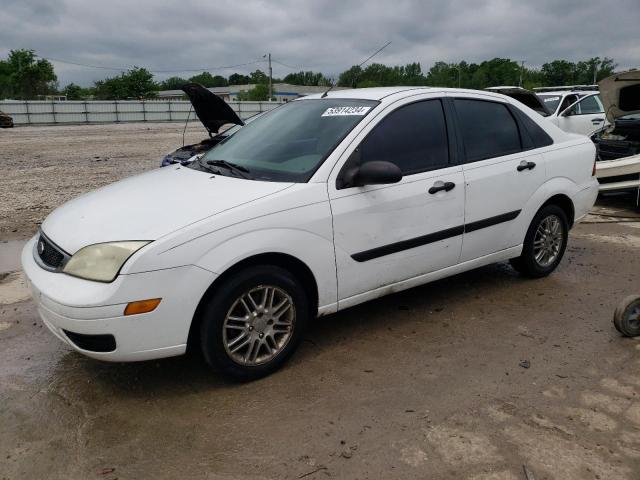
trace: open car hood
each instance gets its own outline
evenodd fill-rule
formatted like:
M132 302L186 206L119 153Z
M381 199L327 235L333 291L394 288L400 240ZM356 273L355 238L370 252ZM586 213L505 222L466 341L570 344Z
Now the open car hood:
M229 123L239 125L244 125L244 123L226 102L216 95L201 85L196 83L189 83L182 86L182 89L188 96L199 119L212 136L217 134L221 126Z
M520 87L491 87L485 89L485 90L506 95L522 103L543 116L548 116L553 112L550 112L540 98L533 92Z
M600 96L603 103L607 118L612 124L619 117L640 112L640 70L634 70L615 74L602 80L598 83L600 91Z

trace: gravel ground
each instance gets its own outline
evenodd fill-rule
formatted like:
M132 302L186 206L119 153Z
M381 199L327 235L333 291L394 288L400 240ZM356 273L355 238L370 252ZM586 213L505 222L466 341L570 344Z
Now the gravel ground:
M162 154L181 143L179 124L90 127L20 128L0 135L10 180L1 184L0 257L0 479L174 479L413 479L526 480L524 465L536 480L639 479L640 465L640 340L621 338L611 325L612 312L619 300L632 293L640 294L640 222L621 222L611 215L640 215L618 203L608 202L572 230L568 252L556 273L542 280L524 280L505 263L486 267L365 304L316 321L296 355L279 373L250 384L228 383L204 367L196 356L130 364L103 364L72 352L42 327L32 301L24 299L20 273L1 273L16 266L13 259L23 238L31 234L47 212L69 197L116 179L157 165ZM193 141L202 136L195 128L188 133Z
M158 166L163 156L181 146L184 123L132 123L126 124L40 127L22 127L10 129L0 129L0 162L3 172L0 187L0 239L21 238L35 232L48 213L57 206L85 192ZM199 122L190 122L185 137L186 144L197 142L207 137L207 132Z

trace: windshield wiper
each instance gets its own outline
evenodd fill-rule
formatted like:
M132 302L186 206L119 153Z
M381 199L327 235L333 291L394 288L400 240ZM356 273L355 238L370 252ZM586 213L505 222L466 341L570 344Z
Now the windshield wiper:
M243 166L224 160L208 160L205 164L220 167L224 167L230 170L235 172L243 178L248 179L254 178L248 173L250 173L249 169Z

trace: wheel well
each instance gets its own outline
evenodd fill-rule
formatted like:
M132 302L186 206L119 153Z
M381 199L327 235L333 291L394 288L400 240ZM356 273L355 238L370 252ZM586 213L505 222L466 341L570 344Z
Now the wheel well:
M575 211L573 203L571 199L567 196L563 194L557 194L548 199L541 207L542 208L548 205L554 204L562 208L566 215L569 223L569 228L572 228L574 223Z
M187 342L188 348L192 348L199 337L200 326L202 318L201 311L207 299L214 293L217 286L241 270L258 265L274 265L285 269L294 275L301 283L309 298L310 314L312 319L317 315L318 303L318 289L316 280L310 268L302 261L290 255L279 253L265 253L246 258L229 268L214 280L205 293L200 301L192 319Z

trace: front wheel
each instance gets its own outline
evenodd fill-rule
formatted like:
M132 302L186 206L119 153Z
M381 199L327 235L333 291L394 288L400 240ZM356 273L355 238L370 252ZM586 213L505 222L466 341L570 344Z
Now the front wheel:
M240 380L252 380L268 375L280 367L293 352L299 343L309 319L309 306L306 293L296 278L288 271L276 266L263 265L248 268L239 272L224 282L210 298L203 310L201 329L201 348L207 363L227 376Z
M514 268L525 275L535 278L547 276L555 270L564 255L568 239L568 223L565 212L556 205L547 205L536 214L529 227L524 242L521 256L510 261Z

